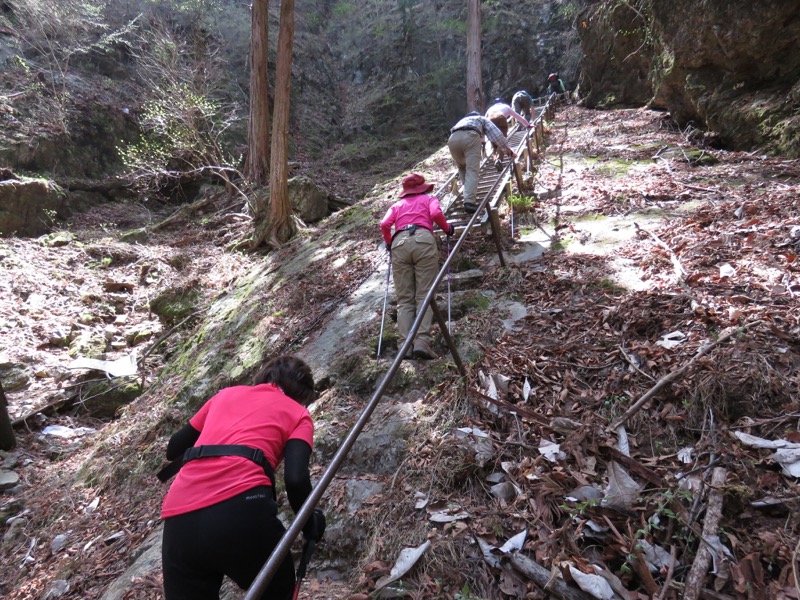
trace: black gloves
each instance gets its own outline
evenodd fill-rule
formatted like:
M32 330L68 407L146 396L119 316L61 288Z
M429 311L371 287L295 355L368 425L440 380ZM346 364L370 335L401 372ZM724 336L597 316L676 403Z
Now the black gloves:
M305 539L317 542L321 540L326 527L326 521L325 516L321 509L315 508L303 528L303 534Z
M455 232L455 228L453 224L448 223L449 227L449 231L445 233L447 237L451 237Z
M391 244L387 242L384 243L385 249L389 252L391 252Z

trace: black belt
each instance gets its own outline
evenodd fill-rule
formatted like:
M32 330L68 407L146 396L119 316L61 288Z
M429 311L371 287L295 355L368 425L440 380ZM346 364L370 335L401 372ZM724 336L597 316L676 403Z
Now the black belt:
M482 133L479 129L472 127L462 127L460 128L451 130L451 133L455 133L457 131L472 131L478 133L482 135Z
M399 233L408 231L410 236L414 235L417 229L423 229L428 231L432 231L430 229L424 226L416 224L410 224L398 230L396 230L392 238L396 237Z
M410 235L414 235L417 229L424 229L430 231L430 228L417 224L412 224L405 226L397 231L396 234L405 231L409 231Z
M203 458L230 456L236 456L248 459L261 466L267 476L271 481L273 493L275 497L275 481L274 470L262 450L243 445L202 445L188 448L181 457L172 461L157 473L157 477L162 482L166 482L177 473L186 462Z

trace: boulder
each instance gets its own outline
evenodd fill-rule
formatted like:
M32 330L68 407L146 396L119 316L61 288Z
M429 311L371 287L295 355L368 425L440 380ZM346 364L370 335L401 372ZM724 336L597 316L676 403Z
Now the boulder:
M30 382L30 376L26 365L22 363L9 362L4 360L0 360L0 378L4 391L9 392L15 392L27 388Z
M8 180L0 182L0 235L37 236L48 232L57 218L64 218L68 216L66 204L66 196L60 188L51 182L40 180Z
M116 379L114 380L102 380L87 384L80 392L80 400L81 410L85 411L93 417L99 419L112 419L116 417L118 409L129 404L139 396L143 391L137 380L130 380Z
M321 189L314 181L305 176L298 176L288 180L288 189L290 202L294 210L304 222L311 223L318 221L328 216L329 212L328 202L330 194Z

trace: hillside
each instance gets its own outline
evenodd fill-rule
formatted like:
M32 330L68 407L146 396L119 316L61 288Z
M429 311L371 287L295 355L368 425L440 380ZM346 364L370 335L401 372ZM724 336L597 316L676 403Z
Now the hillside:
M558 70L574 97L547 126L548 148L501 208L501 243L508 265L500 267L494 242L481 227L471 231L436 301L447 311L467 374L463 379L440 338L437 361L403 361L363 434L320 502L330 524L300 594L305 600L587 598L579 584L604 598L798 599L800 371L800 199L800 4L783 0L483 0L483 77L485 98L543 91L547 74ZM275 251L246 251L253 198L264 192L237 178L246 156L250 5L228 0L9 0L0 2L0 270L0 377L19 446L0 456L0 597L16 600L154 600L162 598L159 508L166 489L155 480L168 439L217 389L249 380L266 357L295 352L312 366L321 396L313 408L316 430L312 477L318 480L389 368L397 350L392 289L380 359L376 357L388 266L376 226L410 169L442 184L454 169L445 143L450 126L465 112L465 10L463 0L297 0L290 140L290 174L305 177L327 216L302 222L297 239ZM396 579L389 574L403 548L420 550L416 563ZM272 1L269 56L274 66L279 3ZM279 488L283 518L292 519L285 494ZM221 172L233 175L236 188L220 186ZM228 583L223 598L242 598Z
M764 155L697 148L660 113L644 110L600 112L569 105L549 127L549 146L536 180L536 200L519 204L503 217L503 243L510 265L499 268L491 240L473 231L455 271L480 270L452 295L454 333L470 374L462 383L450 360L404 362L383 403L322 502L331 523L303 589L302 598L365 598L404 548L432 544L412 571L390 586L395 598L542 598L520 558L499 564L482 551L526 531L521 557L562 573L569 585L595 565L605 568L617 594L682 598L703 539L712 535L725 558L701 587L733 597L791 598L798 525L793 508L798 491L788 463L739 433L793 445L798 424L798 310L798 162ZM154 334L110 352L108 359L139 349L142 354L165 333L144 364L142 394L112 417L92 414L81 397L18 428L19 450L3 454L3 466L21 479L3 493L2 595L9 598L159 598L158 509L164 490L154 479L168 437L216 388L248 379L262 357L291 350L308 360L324 392L312 411L318 424L314 472L319 476L393 358L374 360L386 264L377 242L377 221L398 191L398 179L379 180L357 205L334 214L279 252L267 255L231 254L223 246L243 225L238 206L223 195L138 245L120 241L120 232L164 218L122 203L75 218L64 245L22 239L2 240L2 265L11 276L0 303L9 350L29 355L18 367L29 374L29 387L8 393L15 416L28 401L76 380L58 375L70 358L44 337L58 328L98 332L147 324ZM154 318L152 300L173 289L192 291L191 309ZM443 181L453 167L444 148L414 167L435 181ZM717 531L702 531L715 505L721 509ZM44 321L34 304L52 308ZM649 392L652 397L639 410L632 407ZM138 558L137 572L122 574Z

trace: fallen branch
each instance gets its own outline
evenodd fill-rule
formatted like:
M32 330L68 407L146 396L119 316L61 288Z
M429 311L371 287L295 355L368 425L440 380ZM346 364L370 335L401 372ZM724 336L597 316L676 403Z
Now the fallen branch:
M654 471L636 460L626 455L618 449L609 445L601 445L597 448L612 455L612 459L620 463L638 476L648 481L658 489L668 489L668 485L666 481Z
M673 577L676 560L676 546L672 544L670 554L670 561L665 579L665 581L657 600L665 600L667 594L670 588L670 585Z
M500 399L496 399L477 390L472 388L468 391L500 408L512 413L516 413L525 418L535 422L544 427L550 427L550 420L542 416L523 406L515 405L509 402Z
M653 397L666 386L679 378L689 369L696 364L701 357L709 353L712 349L725 342L735 335L742 333L761 321L755 321L747 325L732 330L721 336L716 340L703 346L690 361L678 369L666 375L657 381L655 385L642 396L617 419L610 425L609 430L615 430L621 425L634 415Z
M700 600L735 600L734 597L714 591L707 588L704 588L699 591L699 596ZM673 581L670 587L678 592L678 598L684 598L680 594L685 588L685 583Z
M698 600L708 571L712 556L712 550L706 541L717 536L723 508L723 489L728 471L721 467L715 467L713 473L708 498L708 505L705 517L702 540L696 556L686 581L684 600Z
M654 598L659 592L659 588L650 572L647 564L640 549L636 546L634 546L632 553L635 558L634 565L638 575L650 598Z
M549 594L562 600L593 600L593 596L586 593L579 589L573 588L561 579L553 576L550 570L545 568L529 558L518 552L513 552L510 557L511 565L526 576L540 588Z
M651 380L651 381L655 381L655 378L641 369L628 354L624 348L620 345L618 348L625 359L634 369L642 375Z
M721 190L709 188L704 187L686 183L682 182L679 182L680 184L689 189L711 193L719 194L722 193Z
M186 205L182 207L161 222L149 227L149 231L156 231L161 229L180 218L186 216L203 207L214 202L214 196L207 196L199 200L190 205Z
M652 237L657 243L667 250L670 255L670 259L677 277L679 281L683 281L687 274L676 254L664 241L650 231L639 226L638 223L634 222L635 229L646 233Z

